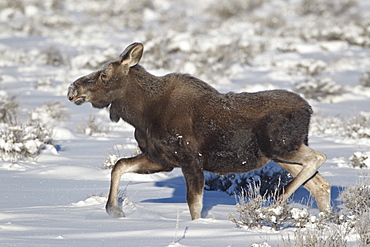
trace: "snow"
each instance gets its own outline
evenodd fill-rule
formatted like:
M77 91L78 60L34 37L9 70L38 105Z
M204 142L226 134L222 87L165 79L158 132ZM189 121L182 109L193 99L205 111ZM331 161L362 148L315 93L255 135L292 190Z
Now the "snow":
M38 154L34 159L16 160L12 157L0 156L0 246L215 246L283 246L282 238L295 235L293 227L277 231L267 227L260 229L239 229L229 219L229 214L236 214L236 199L223 192L205 191L202 219L191 221L185 198L185 181L179 169L166 173L146 175L126 174L122 176L120 187L125 200L121 203L126 217L121 219L110 218L104 210L110 183L110 169L102 169L103 162L113 163L116 158L134 156L137 150L132 127L125 123L110 123L107 111L94 109L90 105L74 106L66 97L68 85L77 78L89 73L106 61L118 56L127 45L135 41L144 42L145 51L141 64L155 75L176 72L190 73L208 82L222 92L256 91L279 88L291 90L297 82L310 78L327 80L344 88L344 93L321 101L308 99L316 113L327 119L340 116L346 119L356 116L369 116L370 88L360 86L359 79L370 67L370 38L352 22L342 28L343 21L331 25L333 29L329 34L325 24L313 15L301 17L294 14L300 1L272 0L253 11L244 9L247 14L234 9L235 15L227 19L217 18L213 0L201 1L191 0L176 4L171 0L137 1L138 7L129 5L128 1L76 1L33 0L11 4L12 0L0 2L0 104L8 96L14 96L18 105L20 126L10 127L1 122L2 116L0 112L0 149L18 151L23 149L30 154ZM347 186L353 186L369 170L350 167L350 159L354 154L358 157L370 157L370 145L369 137L369 128L363 128L351 136L346 136L343 129L328 128L325 121L317 121L310 136L310 146L327 154L328 159L319 171L332 185L332 202L334 207L340 207L339 193ZM87 121L92 114L108 132L103 135L88 135L79 133L76 128ZM33 120L52 128L53 143L43 145L44 140L36 137L37 130L29 125ZM312 199L304 188L300 188L292 198L295 205L304 205ZM367 1L357 1L357 6L351 9L359 17L369 15L370 5ZM284 14L286 29L278 26L279 21L268 24L268 17L279 9ZM8 132L11 127L26 133L18 143ZM296 207L294 217L303 217L307 212ZM64 111L59 118L53 114L58 108ZM356 246L356 238L352 237L347 246ZM264 31L263 25L277 26ZM370 168L370 158L363 161ZM318 210L314 202L310 210ZM280 214L280 208L276 208L276 215ZM125 12L126 6L130 13Z

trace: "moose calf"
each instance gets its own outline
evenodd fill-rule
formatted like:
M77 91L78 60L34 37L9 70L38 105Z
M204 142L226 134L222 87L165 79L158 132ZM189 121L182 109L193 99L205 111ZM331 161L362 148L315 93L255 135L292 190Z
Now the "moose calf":
M294 178L285 188L281 195L282 199L287 199L302 184L313 194L321 211L330 211L330 184L317 171L326 159L326 155L308 147L308 132L312 109L306 101L296 94L282 90L275 90L252 93L232 93L222 94L206 83L196 78L186 74L173 73L159 77L150 74L142 66L138 65L143 53L143 44L133 43L126 48L117 60L111 61L97 71L82 77L73 82L68 89L68 99L78 105L89 102L96 108L109 107L111 121L117 122L121 119L134 126L136 139L142 153L134 157L119 159L111 172L111 184L106 210L112 217L123 217L124 215L118 204L117 196L121 174L130 172L146 174L172 170L174 168L181 168L186 181L187 193L186 197L192 219L200 218L201 214L204 183L204 170L219 174L236 173L245 173L262 167L272 160L291 173Z

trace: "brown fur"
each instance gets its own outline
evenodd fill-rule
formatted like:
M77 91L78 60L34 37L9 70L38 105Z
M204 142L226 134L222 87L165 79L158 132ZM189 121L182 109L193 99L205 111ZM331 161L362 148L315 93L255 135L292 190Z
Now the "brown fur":
M118 207L117 196L119 179L124 172L148 173L171 170L175 167L181 167L187 183L187 199L193 220L200 217L201 200L204 183L204 170L222 174L248 172L261 167L271 160L285 164L299 165L298 172L294 172L296 177L283 196L288 197L301 185L312 177L325 159L325 155L307 147L308 128L312 111L310 106L306 101L296 94L282 90L276 90L253 93L235 93L221 94L204 82L192 76L183 74L169 74L162 77L156 77L137 64L142 57L143 45L134 42L123 52L118 60L109 63L101 69L77 80L69 87L68 94L69 99L79 105L87 101L97 108L109 107L110 119L115 122L122 119L135 127L135 137L142 152L139 156L128 159L121 159L112 171L112 184L106 212L116 217L124 216ZM324 203L317 202L323 211L329 208L327 199ZM331 185L324 179L326 188ZM311 191L316 189L311 185ZM320 194L324 192L314 192Z

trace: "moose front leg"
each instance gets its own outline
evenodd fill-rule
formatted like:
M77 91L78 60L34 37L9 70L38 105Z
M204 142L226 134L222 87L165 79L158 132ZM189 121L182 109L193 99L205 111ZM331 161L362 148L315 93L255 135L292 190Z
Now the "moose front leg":
M106 210L109 215L116 218L124 217L124 214L121 209L118 205L118 197L119 185L122 174L126 173L130 173L149 174L158 172L171 171L173 170L173 168L164 166L158 163L153 162L146 157L142 154L131 158L123 158L117 161L112 170L111 175L111 182L109 195L107 204L106 205Z
M201 217L201 213L203 206L203 200L204 178L204 174L201 168L197 166L193 167L182 167L182 172L183 172L186 183L187 192L187 196L186 197L190 212L192 219L193 220L197 219Z

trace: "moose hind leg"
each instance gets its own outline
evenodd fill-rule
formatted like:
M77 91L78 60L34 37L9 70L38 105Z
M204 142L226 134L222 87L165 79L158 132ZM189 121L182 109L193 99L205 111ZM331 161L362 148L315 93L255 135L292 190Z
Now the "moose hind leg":
M281 197L284 199L288 199L299 187L305 183L309 185L309 190L313 192L317 195L315 197L319 204L321 209L327 208L327 206L324 206L324 201L330 200L330 194L322 196L318 196L318 194L322 193L319 189L314 187L319 181L324 184L324 188L328 191L330 190L330 184L324 179L319 175L315 175L320 166L324 163L326 159L326 155L320 152L314 150L303 144L302 144L298 150L292 155L287 158L286 157L282 157L276 160L281 166L293 175L294 179L285 187L285 190ZM313 181L309 182L309 181L313 178ZM326 199L318 199L322 197Z
M121 209L118 205L118 199L119 185L122 174L131 172L134 173L147 174L165 171L171 171L173 168L163 166L163 165L153 162L147 158L142 154L135 157L129 158L124 158L117 161L112 170L111 175L111 181L110 190L108 198L108 201L106 205L106 210L109 215L115 218L119 218L124 217L124 215Z
M303 185L313 196L316 200L318 207L321 212L331 212L330 199L331 186L330 183L318 172L316 172L314 176L304 183ZM301 165L290 164L277 162L281 167L287 171L294 177L298 176L297 175L302 169Z

